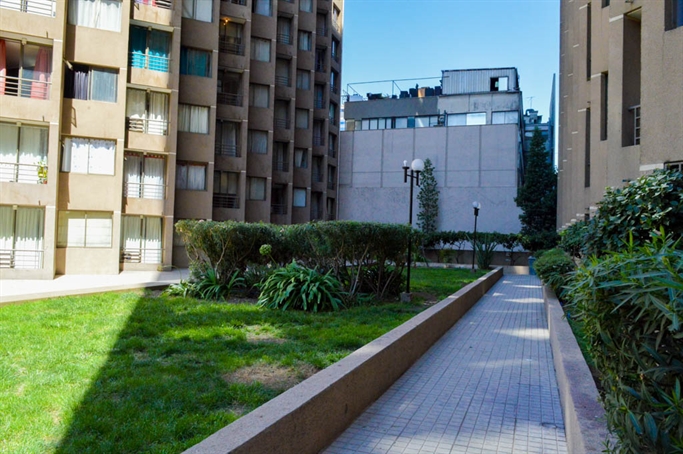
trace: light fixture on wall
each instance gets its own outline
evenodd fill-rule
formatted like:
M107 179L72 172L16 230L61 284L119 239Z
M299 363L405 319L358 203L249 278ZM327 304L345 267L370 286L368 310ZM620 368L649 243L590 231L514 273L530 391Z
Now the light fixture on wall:
M404 160L403 162L404 178L404 183L408 182L408 178L410 178L409 216L409 226L411 230L409 233L408 241L407 264L407 272L406 293L401 297L402 301L409 302L411 298L410 293L410 280L412 248L412 232L413 200L414 185L419 187L419 175L424 169L424 162L420 159L414 159L409 168L408 161Z

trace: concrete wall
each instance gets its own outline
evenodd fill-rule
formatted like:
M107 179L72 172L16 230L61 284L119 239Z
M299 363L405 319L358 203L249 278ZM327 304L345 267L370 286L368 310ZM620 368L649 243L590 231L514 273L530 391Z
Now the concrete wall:
M435 167L434 173L439 189L439 230L472 230L474 221L472 202L476 200L482 204L478 220L478 231L518 232L521 227L518 217L520 212L513 200L517 190L517 165L519 129L518 125L487 125L363 131L346 131L341 134L339 198L340 202L339 219L404 223L408 221L409 184L404 182L402 166L405 159L409 162L416 158L430 159ZM415 187L413 222L416 222L419 209Z

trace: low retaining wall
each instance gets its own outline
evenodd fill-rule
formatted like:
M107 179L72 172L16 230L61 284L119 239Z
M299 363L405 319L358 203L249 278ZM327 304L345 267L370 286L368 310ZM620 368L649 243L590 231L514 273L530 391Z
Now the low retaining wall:
M378 398L444 334L499 280L503 273L500 268L491 272L379 338L371 342L340 361L318 373L217 432L185 452L190 454L247 453L259 453L296 454L317 453L332 442L372 403Z
M565 317L560 304L553 291L544 285L544 298L554 364L557 378L563 412L567 442L568 452L573 454L596 453L602 452L604 448L604 442L610 435L607 427L604 408L600 402L597 388L574 335Z

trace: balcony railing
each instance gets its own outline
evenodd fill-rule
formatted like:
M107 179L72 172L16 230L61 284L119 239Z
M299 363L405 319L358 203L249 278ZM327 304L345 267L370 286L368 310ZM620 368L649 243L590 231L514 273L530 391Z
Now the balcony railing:
M136 5L137 4L143 4L155 7L162 9L167 9L171 10L173 8L173 4L171 0L135 0Z
M137 132L154 135L168 135L168 120L159 120L140 118L129 118L127 120L127 127L128 131Z
M628 109L633 113L634 138L634 145L640 144L641 136L641 107L639 104Z
M275 204L271 205L271 214L282 215L286 215L287 213L287 205L283 204Z
M339 94L340 90L339 87L332 85L330 87L330 91L335 94Z
M0 162L0 182L11 182L35 184L43 184L47 183L47 179L40 176L41 169L46 170L46 167L38 164L30 164L12 163Z
M149 70L161 72L169 72L170 58L163 56L146 54L138 51L130 53L130 64L132 68L148 69Z
M325 67L324 62L316 62L315 67L315 71L320 73L324 73L325 71Z
M213 208L222 208L239 209L239 196L236 194L229 194L213 193Z
M48 73L41 73L37 71L33 71L25 70L24 72L43 79L39 80L31 78L21 78L9 76L0 76L0 85L4 85L4 91L1 93L7 96L15 96L25 98L29 98L46 100L49 99L49 94L51 83L49 80L52 74Z
M325 104L324 99L320 98L315 98L314 101L314 108L317 109L323 109Z
M318 135L314 135L313 138L313 145L316 146L323 146L324 144L324 139L323 137Z
M274 170L284 172L288 172L289 170L288 162L284 160L275 160L274 163Z
M29 269L42 269L43 265L43 250L27 249L0 249L0 268Z
M0 0L0 8L44 16L54 17L56 9L55 6L56 1L50 0Z
M245 53L245 48L242 42L241 38L232 37L228 36L224 36L219 38L219 48L221 52L237 55L243 56Z
M286 44L289 45L293 44L293 38L291 34L277 34L276 38L278 43Z
M317 27L316 30L316 34L319 36L327 36L328 29L326 28L328 27Z
M274 118L274 128L277 129L290 129L290 123L289 119L278 118Z
M313 170L312 175L312 181L318 183L322 182L323 180L322 176L322 172L321 172L317 170Z
M141 263L156 264L161 263L162 255L162 248L123 248L121 251L121 256L120 261L123 263Z
M241 107L243 104L243 95L239 94L218 92L217 95L217 103L219 104L236 106Z
M291 80L289 76L275 76L275 84L279 86L283 86L287 87L291 86Z
M223 143L216 142L215 147L215 154L218 155L232 157L240 157L241 155L239 148L237 144Z
M123 190L123 197L130 198L139 198L146 199L163 200L165 197L166 186L162 184L141 183L125 182Z

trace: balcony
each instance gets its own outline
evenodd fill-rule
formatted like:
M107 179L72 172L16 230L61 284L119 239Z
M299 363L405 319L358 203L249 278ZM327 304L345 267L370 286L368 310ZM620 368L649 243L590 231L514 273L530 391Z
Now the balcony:
M290 123L289 119L285 118L274 118L274 128L277 129L290 129Z
M330 89L331 93L338 94L339 94L340 90L340 88L336 86L332 85L331 84Z
M291 80L289 76L277 76L276 74L275 79L275 84L278 86L290 87L291 85Z
M230 105L239 107L243 107L243 95L239 94L218 92L217 95L217 104Z
M275 204L271 205L271 214L280 215L286 215L287 213L287 205L283 204Z
M324 182L323 181L322 172L319 170L314 169L312 173L312 181L318 183Z
M316 146L322 146L326 143L324 143L324 138L320 135L314 135L313 138L313 145Z
M168 0L135 0L134 4L142 4L162 9L166 9L171 10L173 9L173 5L172 1Z
M316 30L316 34L319 36L327 36L328 32L328 28L326 27L317 27Z
M332 52L331 55L332 58L335 62L340 63L340 53L338 52Z
M52 0L0 0L0 8L38 15L51 17L55 16L56 7L55 9L56 2Z
M334 190L335 188L335 182L333 181L328 181L327 186L328 189L330 190Z
M325 73L326 72L324 62L316 62L315 67L315 72L321 73Z
M163 200L165 197L166 186L162 184L138 183L128 182L124 182L123 197L128 198L139 198L146 199Z
M320 98L315 98L314 101L314 108L317 109L324 109L325 105L324 99Z
M127 130L131 132L136 132L154 135L168 135L168 120L157 120L142 118L129 118L126 119L127 123Z
M130 67L135 68L146 69L161 72L169 72L170 58L168 57L157 55L151 55L139 52L130 52Z
M322 220L322 210L321 210L317 208L312 208L311 211L311 220Z
M245 55L245 48L242 42L241 38L234 37L228 36L224 36L219 38L219 46L220 52L241 56Z
M0 268L25 269L42 269L43 265L43 250L27 249L0 249Z
M277 34L276 38L278 43L290 45L293 44L293 38L291 34Z
M328 156L332 158L336 158L337 154L336 155L336 151L333 146L330 146L328 149Z
M277 171L284 172L288 172L289 170L288 162L284 160L275 160L274 163L274 170Z
M29 184L47 184L47 167L43 164L33 164L11 163L0 162L0 182L28 183Z
M138 263L159 264L162 260L162 249L160 248L125 248L121 250L120 263Z
M213 193L213 208L220 208L239 209L239 196L236 194L227 194Z
M241 152L240 154L239 146L235 144L221 143L216 142L215 147L215 154L218 155L230 157L241 157Z
M38 76L38 79L26 78L21 78L9 76L0 76L0 85L4 84L4 90L1 94L8 96L15 96L25 98L48 100L51 84L50 79L51 73L43 73L36 71L30 71L26 70L25 73L33 73L34 76Z

